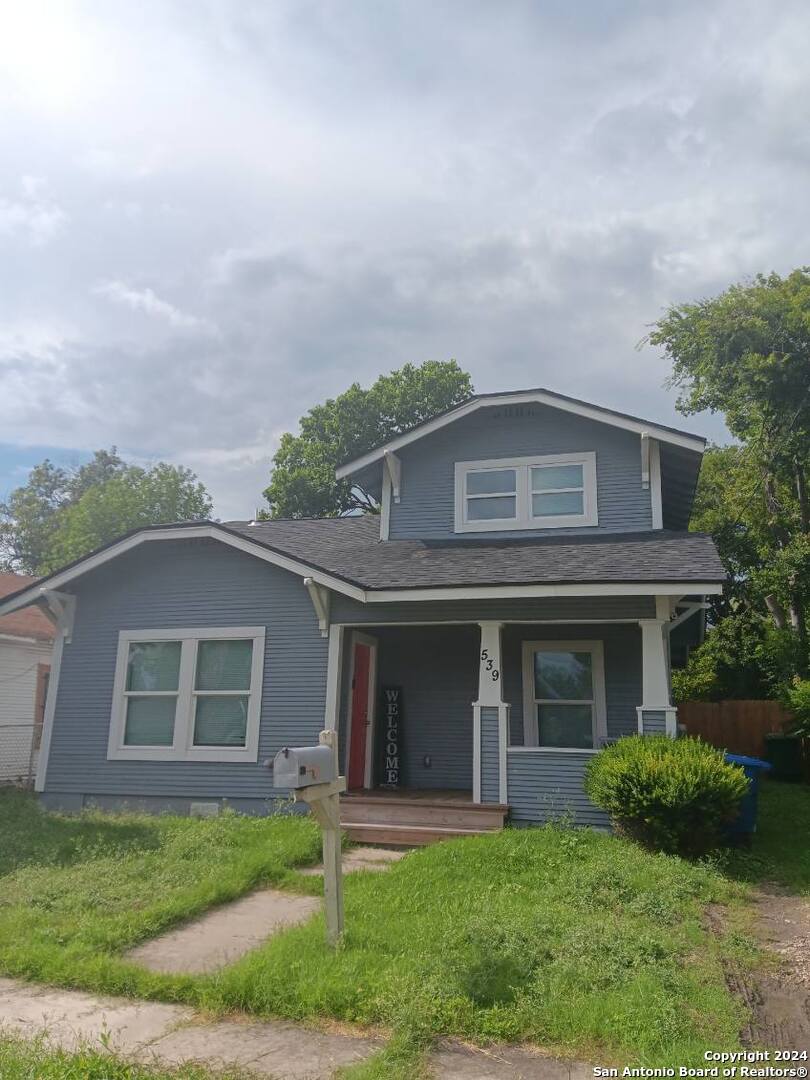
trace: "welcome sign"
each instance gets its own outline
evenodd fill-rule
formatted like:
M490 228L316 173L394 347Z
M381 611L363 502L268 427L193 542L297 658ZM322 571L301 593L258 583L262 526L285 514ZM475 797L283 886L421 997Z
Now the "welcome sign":
M383 721L382 778L382 787L398 787L401 782L401 734L402 712L402 687L382 687L381 692L381 714Z

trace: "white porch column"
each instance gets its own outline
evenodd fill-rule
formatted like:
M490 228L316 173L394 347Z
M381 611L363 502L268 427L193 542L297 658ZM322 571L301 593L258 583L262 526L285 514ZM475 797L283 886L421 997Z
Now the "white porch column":
M677 733L677 710L671 705L667 626L670 620L670 598L666 596L656 596L656 618L639 620L642 638L642 703L637 709L639 734L662 731L674 738Z
M338 730L341 692L341 682L343 659L344 626L333 624L329 627L326 694L324 728L328 730Z
M71 642L76 606L76 595L64 594L43 589L42 593L44 604L39 606L55 625L55 637L50 666L50 674L46 699L35 782L35 791L40 792L44 791L53 729L64 647Z
M507 801L507 737L509 718L509 705L503 701L501 633L503 623L485 620L479 624L481 633L479 653L479 683L478 698L473 704L473 800L478 803L495 801L493 773L497 763L497 800L504 805ZM496 740L491 736L496 729Z

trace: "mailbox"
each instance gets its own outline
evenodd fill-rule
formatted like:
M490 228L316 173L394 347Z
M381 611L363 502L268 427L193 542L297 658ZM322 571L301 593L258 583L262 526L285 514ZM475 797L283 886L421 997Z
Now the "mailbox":
M326 745L303 747L285 747L275 755L273 766L273 787L298 789L321 783L328 783L337 779L335 764L335 755L333 749Z

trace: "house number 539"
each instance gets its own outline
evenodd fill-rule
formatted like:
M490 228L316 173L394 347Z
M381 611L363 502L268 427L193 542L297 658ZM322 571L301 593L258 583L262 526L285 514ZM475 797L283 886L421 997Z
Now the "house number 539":
M493 681L498 681L500 677L500 672L494 665L494 660L490 657L487 649L483 649L481 653L481 661Z

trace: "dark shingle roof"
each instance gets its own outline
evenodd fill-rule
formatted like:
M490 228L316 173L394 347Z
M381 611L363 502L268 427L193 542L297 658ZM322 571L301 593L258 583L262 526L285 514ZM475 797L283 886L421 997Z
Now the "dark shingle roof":
M369 515L346 518L225 522L224 527L249 539L369 590L467 586L582 583L722 582L727 577L711 537L704 534L668 531L527 539L403 540L379 541L379 518Z

